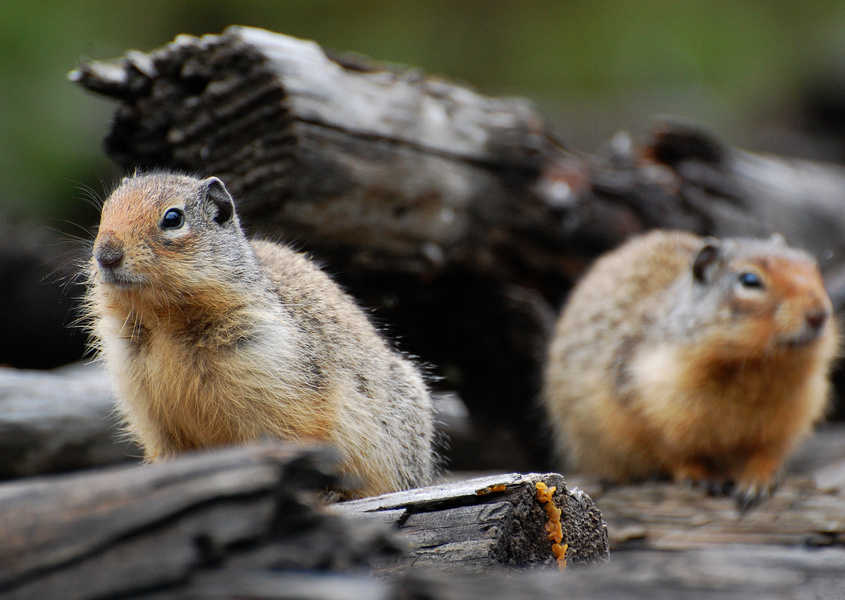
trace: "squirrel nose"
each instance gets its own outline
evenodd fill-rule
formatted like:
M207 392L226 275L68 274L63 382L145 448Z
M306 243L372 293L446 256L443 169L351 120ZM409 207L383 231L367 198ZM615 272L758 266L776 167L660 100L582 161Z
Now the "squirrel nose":
M100 265L105 268L114 268L120 265L124 257L124 251L121 243L112 237L108 237L94 244L94 257Z
M828 319L829 317L829 312L825 310L815 310L806 313L805 317L807 325L815 331L820 331Z

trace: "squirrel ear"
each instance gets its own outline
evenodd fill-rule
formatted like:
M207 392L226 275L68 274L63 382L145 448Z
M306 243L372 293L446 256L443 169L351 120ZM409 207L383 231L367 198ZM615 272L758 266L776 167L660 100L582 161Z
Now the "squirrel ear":
M706 282L712 279L712 274L714 270L722 261L722 249L718 241L714 238L707 238L703 246L699 251L693 262L692 271L694 280L700 282Z
M217 224L222 225L232 220L234 213L234 201L221 180L216 177L209 177L203 181L202 195L203 207L209 215Z

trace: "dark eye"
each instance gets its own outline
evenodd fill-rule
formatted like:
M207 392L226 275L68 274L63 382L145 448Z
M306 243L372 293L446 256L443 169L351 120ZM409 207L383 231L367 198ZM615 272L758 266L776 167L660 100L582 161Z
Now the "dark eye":
M172 208L167 210L162 218L160 227L163 229L175 229L179 228L183 225L185 220L184 213L181 209L176 208Z
M763 289L763 283L761 279L757 274L750 272L744 272L739 274L738 279L741 285L746 288L753 289Z

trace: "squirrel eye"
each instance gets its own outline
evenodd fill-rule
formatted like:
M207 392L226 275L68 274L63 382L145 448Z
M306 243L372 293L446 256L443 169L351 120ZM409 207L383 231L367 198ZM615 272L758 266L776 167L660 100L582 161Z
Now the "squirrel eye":
M757 274L750 272L744 272L739 274L738 278L739 282L742 286L746 288L757 289L763 289L763 283L761 279Z
M170 208L165 213L161 221L161 229L175 229L179 228L183 225L185 220L184 213L181 209L175 208Z

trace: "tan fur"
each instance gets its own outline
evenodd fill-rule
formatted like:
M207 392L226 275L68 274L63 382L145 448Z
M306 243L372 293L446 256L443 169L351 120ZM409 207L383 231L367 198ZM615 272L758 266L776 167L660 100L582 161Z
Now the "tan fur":
M200 180L180 175L152 174L125 179L105 203L90 265L88 309L97 346L115 383L121 412L151 461L185 450L248 441L267 434L293 440L316 440L334 444L344 457L342 470L360 480L357 495L371 495L428 484L433 471L433 420L430 398L416 367L388 347L356 304L306 258L281 245L264 241L247 242L234 213L224 223L226 203L232 201L218 179ZM185 211L184 226L164 231L161 218L172 206ZM107 265L116 251L121 257L118 266Z
M628 481L668 474L677 480L733 480L747 493L770 489L785 458L823 415L829 392L828 374L837 349L838 332L818 268L811 257L774 240L705 240L682 232L655 232L636 239L601 258L574 290L557 324L545 370L543 400L554 431L557 451L571 466L611 481ZM706 280L697 280L691 267L705 245L720 251ZM749 289L739 284L739 274L752 271L763 282L763 289ZM808 324L814 319L823 323L819 331Z

